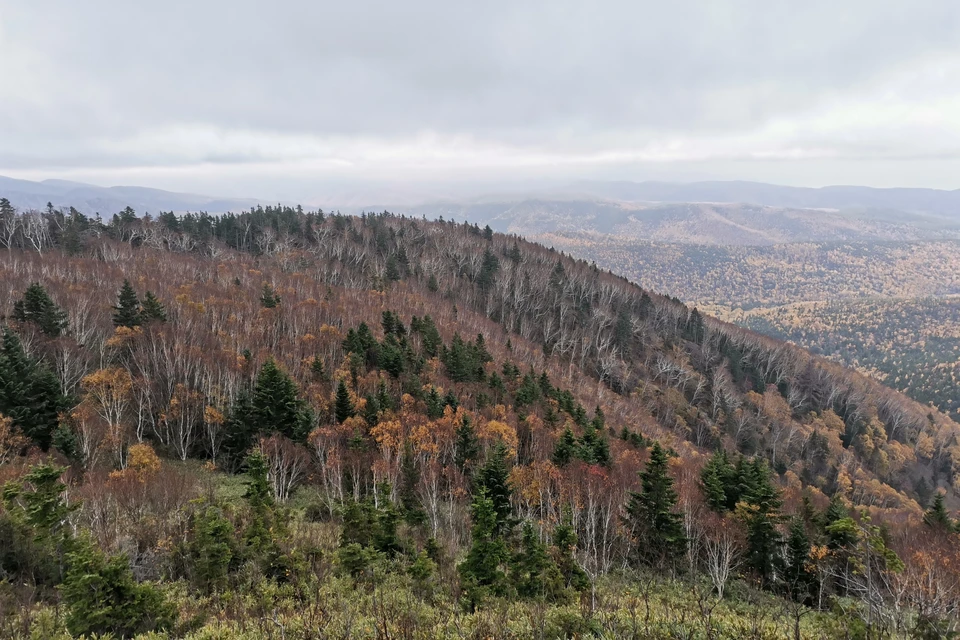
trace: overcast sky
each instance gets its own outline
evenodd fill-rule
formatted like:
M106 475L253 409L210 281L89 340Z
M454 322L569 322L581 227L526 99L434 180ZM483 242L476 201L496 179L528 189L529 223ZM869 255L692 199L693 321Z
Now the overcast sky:
M604 2L453 0L358 1L0 0L0 175L32 179L56 177L106 184L135 184L226 195L299 198L327 183L484 181L587 178L692 180L705 178L761 180L785 184L960 187L960 3L955 0L816 0Z

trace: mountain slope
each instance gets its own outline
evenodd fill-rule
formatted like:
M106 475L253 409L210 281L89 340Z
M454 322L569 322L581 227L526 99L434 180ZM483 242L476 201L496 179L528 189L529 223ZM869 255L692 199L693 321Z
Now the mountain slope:
M731 246L759 246L798 242L847 242L912 241L924 239L947 239L960 237L960 221L921 214L894 213L889 210L864 209L839 211L791 208L746 204L722 204L690 202L671 204L655 204L608 200L586 200L539 199L468 204L446 203L401 208L404 212L429 218L450 218L488 224L496 230L536 238L551 233L572 233L597 234L599 238L609 235L617 240Z
M585 634L745 637L744 618L765 637L835 637L854 623L870 630L952 628L960 601L960 544L949 511L954 494L923 512L935 489L957 483L958 424L859 374L781 342L729 325L540 245L465 224L433 223L384 214L357 218L267 207L238 215L114 219L108 226L75 213L30 214L13 225L0 256L0 309L9 314L0 352L0 435L0 478L7 479L0 519L6 597L21 598L12 621L25 630L63 626L74 632L165 628L178 637L295 635L292 630L345 629L343 635L417 637L529 637L547 626L554 638ZM90 582L115 586L122 609L90 604ZM844 613L810 612L843 597ZM63 577L56 541L71 547ZM42 465L46 454L71 470Z
M687 183L644 182L580 182L571 188L600 197L633 202L690 202L743 203L801 209L881 209L930 214L955 219L960 218L960 190L945 190L914 188L876 188L857 186L828 186L820 188L793 187L742 181L715 181Z
M914 482L953 484L960 459L956 424L874 381L790 346L697 314L675 301L650 294L625 280L537 245L499 234L486 237L474 226L423 222L385 215L362 218L299 216L292 210L268 210L256 215L140 221L109 232L143 246L138 249L96 235L104 233L80 220L57 224L82 226L89 250L101 260L21 255L12 263L6 258L0 302L7 309L42 269L52 291L63 300L82 301L93 345L109 341L109 301L89 299L105 280L118 286L117 272L139 281L198 322L197 347L207 354L251 350L257 363L266 358L265 347L294 371L301 367L319 325L347 328L369 320L373 304L407 317L429 311L446 337L457 330L467 335L484 332L492 344L513 336L515 357L565 382L585 406L609 401L609 415L619 424L680 447L685 442L708 449L720 446L763 455L775 466L831 494L852 481L861 503L910 506ZM826 411L839 416L842 425L830 452L831 465L815 471L807 444ZM291 316L266 327L256 320L257 292L264 281L279 291ZM212 379L231 379L232 390L240 383L228 360ZM205 396L232 399L235 392L212 387L200 389ZM192 253L175 258L157 249L194 248ZM915 447L925 437L943 443L931 451ZM335 367L343 352L332 347L328 355ZM239 303L245 310L242 316L230 309Z
M557 233L537 235L538 240L622 273L643 287L672 292L679 298L730 321L794 343L869 374L925 403L929 402L960 418L960 363L955 344L960 332L956 297L960 291L960 243L953 241L857 244L837 243L802 243L753 247L739 246L706 246L641 242L594 234Z

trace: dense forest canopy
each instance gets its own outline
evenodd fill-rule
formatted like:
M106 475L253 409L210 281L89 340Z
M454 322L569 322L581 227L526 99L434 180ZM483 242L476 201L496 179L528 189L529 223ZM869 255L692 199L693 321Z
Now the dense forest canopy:
M606 631L617 637L671 637L682 628L711 637L750 635L733 611L749 605L756 637L833 637L838 621L856 619L868 636L951 632L960 606L960 542L950 510L960 478L960 427L947 417L857 373L789 345L725 323L552 249L466 223L417 220L383 213L352 217L280 206L221 216L119 213L108 222L71 210L17 211L0 199L0 309L6 315L0 359L0 475L6 482L0 524L0 592L13 638L45 624L74 633L214 633L312 637L340 634L379 637L481 636L497 626L520 638L540 605L553 638ZM629 607L646 606L645 630L628 632ZM354 592L351 618L323 607ZM236 603L270 584L268 601ZM463 632L442 622L463 615Z
M930 404L960 420L960 271L960 243L953 241L904 242L801 242L763 246L711 246L630 241L609 235L553 233L536 235L535 239L592 260L649 288L663 290L722 319L785 340L867 374L925 404Z

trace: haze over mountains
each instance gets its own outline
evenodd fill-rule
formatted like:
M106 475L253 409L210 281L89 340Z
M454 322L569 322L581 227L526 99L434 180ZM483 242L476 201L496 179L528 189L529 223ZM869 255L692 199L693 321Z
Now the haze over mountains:
M562 185L522 187L514 186L491 195L478 195L481 186L433 189L374 186L336 189L303 204L348 212L388 210L431 219L443 217L489 225L496 230L530 236L554 233L616 234L619 239L718 245L766 245L796 242L836 242L907 241L960 238L960 190L893 189L847 186L803 188L748 182L698 182L685 184L656 182L579 182ZM203 211L211 213L244 210L271 199L215 197L131 186L104 187L60 180L37 182L0 177L0 193L20 209L69 206L88 214L111 214L129 205L139 213Z
M16 207L23 209L42 209L50 202L55 207L73 207L85 214L91 215L99 212L103 215L113 214L129 206L141 213L147 212L172 211L182 212L203 210L217 213L248 208L259 201L253 199L221 198L165 191L146 187L130 186L102 187L90 184L54 179L37 182L0 176L0 197L5 197Z

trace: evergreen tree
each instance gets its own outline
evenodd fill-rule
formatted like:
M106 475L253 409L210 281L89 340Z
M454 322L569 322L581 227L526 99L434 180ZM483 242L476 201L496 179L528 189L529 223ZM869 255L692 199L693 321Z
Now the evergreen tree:
M67 314L56 305L43 286L38 283L32 283L25 292L23 298L14 303L12 317L19 322L30 323L35 325L46 335L53 338L59 337L67 328Z
M482 488L475 496L471 508L472 529L471 534L471 546L465 559L458 568L468 603L472 610L489 595L506 595L508 588L507 577L502 568L509 558L509 551L499 532L499 516L493 501Z
M847 548L854 544L857 536L846 526L833 527L838 523L848 521L853 524L847 509L843 504L839 495L834 495L823 517L823 528L827 536L827 545L830 550L835 551Z
M342 423L355 415L355 409L345 382L342 378L338 384L336 394L334 411L337 422Z
M294 440L302 440L306 438L305 407L303 402L298 396L298 389L293 380L277 366L276 362L271 358L266 361L258 375L252 399L252 417L256 422L258 431L262 433L278 432Z
M486 292L490 290L494 283L496 274L499 270L499 260L489 247L485 249L482 257L480 269L476 278L476 282L478 289L482 292Z
M155 295L151 292L147 291L142 302L141 309L141 320L143 323L156 322L167 322L167 317L165 307Z
M16 217L16 209L6 197L0 197L0 221L4 221L12 219ZM12 247L7 247L8 249L12 249Z
M578 591L585 591L590 585L589 577L577 562L574 555L577 544L577 536L573 528L569 523L568 513L563 522L557 525L553 534L553 544L555 551L555 562L565 582L565 585Z
M563 577L560 571L547 552L546 546L540 541L531 524L526 522L522 531L519 551L514 556L511 563L511 580L519 597L555 602L565 599L566 594Z
M588 464L595 464L603 466L608 466L610 462L610 458L609 445L606 439L590 424L585 429L580 441L579 451L581 459Z
M430 390L427 394L425 400L427 417L432 420L435 420L443 416L444 410L446 403L438 391L436 387L431 386Z
M79 451L80 443L76 433L66 424L61 424L51 433L51 439L50 446L60 453L72 462L80 462Z
M739 498L739 483L735 466L731 463L725 451L721 450L713 455L701 471L700 484L704 497L711 509L719 513L734 509Z
M398 489L398 496L405 521L412 525L422 524L426 520L426 516L416 491L420 478L420 473L410 441L405 442L403 458L401 464L401 477Z
M808 567L810 560L810 542L805 530L803 520L799 518L794 518L791 525L787 542L784 583L788 593L792 598L800 602L805 601L810 596L810 592L813 585L813 577L810 573Z
M276 308L280 303L280 297L269 283L265 283L263 286L260 298L260 303L263 308Z
M189 517L187 538L182 551L188 574L192 583L207 594L225 586L230 566L237 552L233 525L224 515L221 509L213 505L204 505L192 512Z
M268 477L268 468L266 459L259 453L254 453L247 457L246 461L248 481L246 491L244 495L250 511L250 517L243 533L243 538L248 554L254 558L262 557L273 552L276 546L275 535L274 499Z
M483 495L492 502L496 518L494 531L498 535L505 534L513 526L511 501L512 491L508 482L509 470L507 462L507 448L503 443L498 441L491 452L485 464L478 469L475 478L476 493Z
M113 322L115 326L132 328L141 324L140 302L129 280L125 279L118 293L118 300L117 305L113 307L114 311L113 316Z
M0 413L12 419L15 426L45 450L50 446L52 433L57 429L59 413L68 409L69 401L62 393L59 382L55 374L38 361L27 356L18 337L8 329L4 329L2 347L0 351Z
M395 256L391 255L386 261L385 272L385 279L389 282L393 282L401 280L402 276L399 264Z
M75 636L96 634L128 637L168 628L175 619L175 608L164 599L162 592L150 584L138 584L133 576L128 559L124 555L107 556L87 540L69 555L69 569L60 590L66 610L65 622L69 632Z
M311 363L311 372L314 378L319 381L327 381L327 374L322 360L319 356L315 356Z
M454 461L458 469L464 474L469 475L474 462L478 459L480 451L480 442L468 416L464 416L460 425L456 430L455 439L455 457Z
M947 512L944 502L944 493L938 492L934 497L932 505L924 514L924 523L928 526L936 530L950 532L956 530L956 525Z
M253 443L258 430L251 395L248 390L241 390L235 399L229 413L224 432L223 452L226 460L230 463L231 469L235 471L241 466Z
M677 495L673 487L673 479L669 476L667 455L659 443L654 443L645 469L640 473L641 485L641 492L631 492L627 508L626 523L635 537L637 554L642 561L658 566L667 566L684 553L685 539L680 514L676 513Z
M703 342L705 335L705 324L702 315L695 307L690 313L684 327L684 336L689 340L698 344Z
M561 435L554 449L552 456L552 463L558 467L562 467L568 464L578 453L578 448L576 438L572 430L567 426Z
M395 505L387 499L378 511L377 524L374 530L373 543L373 549L390 557L399 556L403 550L397 530L400 515Z
M79 505L67 506L63 496L66 486L59 480L66 468L44 463L32 467L19 481L9 481L3 486L2 499L3 509L10 518L5 522L0 516L0 571L9 579L18 577L44 591L60 583L64 577L66 558L73 542L67 516Z
M780 568L781 562L780 548L782 542L778 527L781 520L780 508L782 504L779 494L770 477L770 472L761 460L757 459L748 467L750 471L746 476L747 480L743 484L751 489L743 494L737 508L738 514L745 523L747 531L747 549L746 558L748 566L753 569L762 580L767 581L776 576Z
M605 420L605 416L601 408L598 405L595 409L595 414L593 419L591 423L594 429L595 429L599 432L603 432L606 426Z

